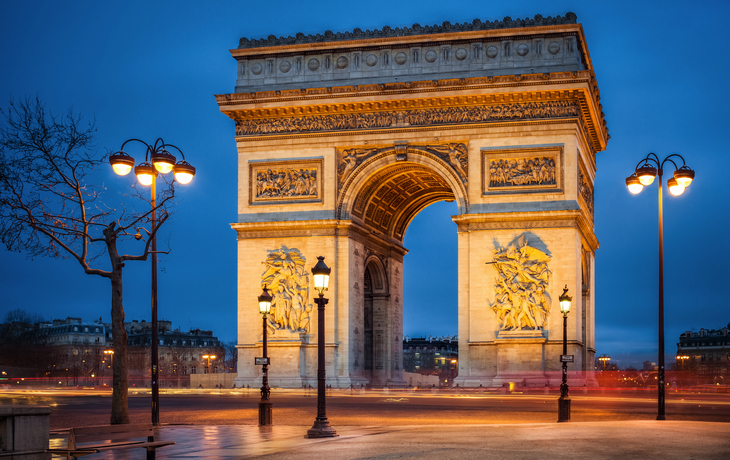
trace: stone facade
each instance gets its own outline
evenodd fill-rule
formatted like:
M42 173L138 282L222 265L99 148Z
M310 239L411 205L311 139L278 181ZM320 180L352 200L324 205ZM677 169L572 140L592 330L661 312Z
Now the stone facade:
M690 370L704 376L724 376L730 374L730 323L726 326L715 330L709 330L702 328L697 332L688 331L680 335L677 345L677 357L676 369L681 370ZM687 357L680 360L680 356Z
M296 276L293 262L282 262L283 279L294 276L296 286L308 285L309 271L321 254L332 269L326 318L327 382L334 385L403 386L402 313L403 239L409 223L420 210L438 200L456 201L459 250L459 365L457 383L461 386L490 386L518 380L537 386L558 382L563 320L556 301L566 284L574 300L568 328L570 354L576 355L572 378L592 381L594 346L594 255L599 245L594 232L593 189L597 152L605 149L609 137L582 26L574 21L546 24L542 22L498 28L429 29L423 33L389 34L328 40L246 42L231 52L238 63L237 92L216 96L221 111L235 121L239 168L238 220L232 225L238 236L239 368L238 386L260 382L261 370L252 363L261 352L262 328L255 300L265 283L267 258L275 251L296 251L307 270ZM270 385L295 387L316 383L316 320L307 328L277 328L269 339ZM283 288L283 304L299 318L313 307L312 290L300 299ZM316 193L299 184L314 170ZM512 269L516 280L501 289L495 279L509 279Z

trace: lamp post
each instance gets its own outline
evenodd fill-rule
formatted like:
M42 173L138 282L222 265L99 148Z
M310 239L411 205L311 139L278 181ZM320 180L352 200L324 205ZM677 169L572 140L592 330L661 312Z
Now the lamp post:
M263 319L262 351L263 355L262 364L262 376L261 399L259 403L259 426L272 426L272 403L269 401L270 397L270 389L268 383L267 367L269 363L267 352L267 318L271 308L272 297L269 293L264 285L262 294L258 297L259 311L262 315Z
M207 360L207 366L206 370L209 375L210 373L210 361L211 359L215 360L216 359L216 355L203 355L202 358Z
M571 307L572 297L567 295L568 289L566 285L562 294L559 298L560 308L564 318L563 325L563 354L561 355L562 369L562 382L560 388L561 393L558 401L559 405L558 409L559 413L559 417L558 422L566 422L570 421L571 401L569 395L569 387L567 381L567 365L568 361L572 362L573 356L567 356L567 317Z
M179 148L171 144L167 144L159 137L152 146L138 139L128 139L122 144L120 151L110 156L109 161L115 173L122 176L127 175L134 167L134 172L140 184L146 186L151 186L151 229L149 233L152 239L150 243L151 269L151 312L152 332L151 369L152 421L154 426L159 426L159 394L158 335L157 300L157 242L156 229L157 225L156 180L158 173L165 174L173 172L176 180L182 184L188 184L193 178L196 172L195 168L185 161L185 156ZM146 146L145 158L144 162L135 167L135 160L123 150L125 145L130 142L139 142ZM183 160L177 162L175 157L166 148L174 148L182 155ZM141 235L137 233L134 238L141 239Z
M606 362L611 360L610 356L603 354L597 359L602 362L602 371L605 371Z
M685 359L686 360L690 358L690 357L686 355L681 355L676 357L677 360L681 360L681 369L684 370Z
M317 415L314 424L307 432L305 438L314 438L333 437L338 436L335 430L330 426L326 416L325 395L325 384L326 380L325 367L325 306L328 302L328 299L324 298L324 292L328 287L329 277L331 270L324 262L324 257L319 255L317 264L312 269L315 288L319 292L319 297L314 299L318 306L318 382Z
M664 297L663 274L663 201L662 182L663 170L665 163L670 162L675 168L673 176L667 180L667 186L671 194L675 196L681 195L694 179L695 172L686 165L683 157L677 154L671 154L661 161L655 153L650 153L638 163L633 174L626 179L626 184L631 194L638 194L644 187L652 183L658 175L658 214L659 252L658 267L659 271L658 302L658 409L657 420L665 420L665 364L664 353L665 349L664 342ZM678 167L673 158L674 157L682 160L682 166Z
M110 349L102 351L104 354L109 356L110 358L110 364L109 368L111 368L112 370L112 383L113 385L113 359L114 351Z

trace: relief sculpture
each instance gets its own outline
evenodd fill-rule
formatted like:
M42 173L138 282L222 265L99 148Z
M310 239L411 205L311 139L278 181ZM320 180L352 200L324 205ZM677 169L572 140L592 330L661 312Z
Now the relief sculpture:
M394 128L403 124L413 126L425 126L445 124L496 122L513 120L576 117L580 117L580 107L576 101L549 101L486 106L456 107L409 110L396 112L390 111L377 112L282 118L248 118L236 120L236 136L284 133L383 128Z
M446 145L434 145L426 146L427 148L436 152L452 166L459 176L465 185L467 185L468 173L467 174L468 162L468 152L465 144L450 143Z
M256 198L276 198L299 197L317 197L317 169L268 169L256 172Z
M594 217L594 195L592 187L588 183L584 174L579 169L579 194L586 205L590 214L593 219Z
M291 249L283 246L279 249L271 250L263 263L266 267L262 275L262 285L266 286L272 296L271 310L272 314L268 316L268 331L273 334L280 330L287 330L293 332L309 332L312 305L306 303L309 298L309 278L305 268L305 257L296 249Z
M489 188L500 187L556 185L556 163L554 158L544 157L537 157L533 158L507 159L490 159L489 172L490 177L489 184Z
M364 159L379 150L375 148L353 148L342 151L338 171L338 179L340 184L343 184L347 179L351 173L360 163Z
M427 153L435 156L441 159L452 168L464 185L468 185L468 150L465 144L461 143L450 143L448 144L420 145L414 145L408 144L403 150L413 153ZM354 170L366 159L381 153L396 152L396 146L381 148L353 148L342 150L339 155L338 178L338 189L341 189Z
M537 248L528 245L526 236L522 234L515 243L511 244L506 248L496 248L493 263L498 275L495 281L495 301L490 306L497 316L500 323L500 330L529 330L546 329L548 325L548 317L550 313L550 298L547 290L550 272L548 268L550 256Z

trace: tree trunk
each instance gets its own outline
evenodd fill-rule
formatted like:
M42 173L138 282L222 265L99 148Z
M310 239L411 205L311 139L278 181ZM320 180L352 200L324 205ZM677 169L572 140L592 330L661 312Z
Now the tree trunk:
M113 382L111 424L130 424L128 408L128 384L127 335L124 325L123 293L122 274L123 263L118 262L114 264L111 278L112 290L112 305L111 312L113 343Z

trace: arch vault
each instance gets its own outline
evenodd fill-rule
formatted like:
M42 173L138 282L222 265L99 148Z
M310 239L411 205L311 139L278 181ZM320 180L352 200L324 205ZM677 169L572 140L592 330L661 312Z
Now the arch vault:
M459 261L459 382L460 386L497 386L512 380L540 386L558 380L563 328L556 301L565 284L575 296L576 312L569 317L569 347L576 360L571 378L590 383L594 350L593 259L598 246L594 230L593 190L596 153L604 149L608 138L597 86L581 26L570 13L565 17L447 26L339 34L260 40L243 39L232 53L239 66L235 93L216 96L221 111L235 121L239 166L238 222L231 224L238 237L238 385L258 385L262 375L253 358L261 353L260 319L254 302L264 283L272 288L274 313L269 321L270 384L291 387L316 383L316 343L325 340L328 383L344 388L350 385L402 386L402 282L405 230L418 212L436 201L456 201ZM319 337L313 317L310 270L319 254L333 270L328 295L326 338Z

